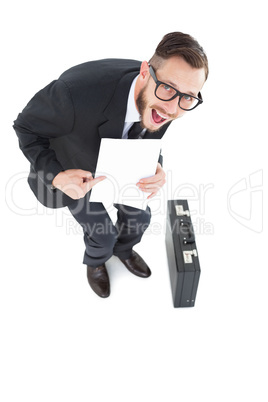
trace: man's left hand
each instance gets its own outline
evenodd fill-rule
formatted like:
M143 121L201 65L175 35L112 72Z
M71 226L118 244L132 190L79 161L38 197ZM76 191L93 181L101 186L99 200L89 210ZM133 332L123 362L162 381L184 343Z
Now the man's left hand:
M161 163L158 163L156 173L154 176L147 178L141 179L137 184L137 185L142 191L150 193L150 195L146 198L148 199L154 197L162 186L166 183L165 177L166 177L165 173L160 164Z

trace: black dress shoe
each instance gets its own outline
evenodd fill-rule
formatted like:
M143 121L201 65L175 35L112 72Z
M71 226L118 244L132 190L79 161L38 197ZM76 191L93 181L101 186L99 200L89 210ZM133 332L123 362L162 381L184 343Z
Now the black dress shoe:
M151 274L151 272L149 268L145 262L139 255L139 254L132 250L132 255L127 259L121 259L119 256L120 261L124 264L129 271L135 275L140 277L145 278L149 277Z
M89 284L95 293L99 296L103 298L109 297L110 293L110 283L108 273L106 269L105 264L104 264L96 268L93 268L89 266L87 266L87 276Z

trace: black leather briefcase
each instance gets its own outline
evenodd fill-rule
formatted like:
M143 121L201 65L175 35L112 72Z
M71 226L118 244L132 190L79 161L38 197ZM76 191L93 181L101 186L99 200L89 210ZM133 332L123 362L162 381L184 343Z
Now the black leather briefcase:
M200 274L200 265L195 240L195 236L189 210L187 200L168 200L168 206L166 228L166 234L165 238L168 263L170 275L172 295L173 299L174 307L193 307L195 303Z

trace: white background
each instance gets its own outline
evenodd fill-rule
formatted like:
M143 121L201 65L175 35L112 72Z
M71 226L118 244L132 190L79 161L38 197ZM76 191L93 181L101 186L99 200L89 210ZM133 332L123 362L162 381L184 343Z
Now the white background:
M266 249L267 227L263 211L267 170L267 148L264 143L267 132L267 52L266 5L264 1L168 1L164 2L138 1L131 3L124 1L11 1L1 7L1 184L7 195L1 197L1 266L0 289L1 322L0 397L3 402L31 401L138 401L142 402L158 400L192 402L199 400L210 402L253 400L260 402L267 401L267 260ZM115 258L108 262L112 291L110 298L104 300L97 297L88 286L82 259L84 248L81 231L65 210L51 211L38 205L25 180L29 166L19 149L12 122L34 94L71 66L90 60L109 57L134 58L147 61L164 34L173 31L187 32L196 37L207 52L210 65L210 76L203 90L204 105L172 125L165 136L163 146L164 164L169 180L163 193L151 203L153 215L151 228L136 249L148 263L153 273L149 279L144 280L131 275ZM188 309L173 309L164 241L166 202L166 198L188 198L193 217L202 272L195 307Z

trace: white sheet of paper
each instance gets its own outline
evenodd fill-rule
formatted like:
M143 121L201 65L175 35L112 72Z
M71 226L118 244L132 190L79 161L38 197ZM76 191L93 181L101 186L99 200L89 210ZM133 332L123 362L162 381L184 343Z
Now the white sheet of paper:
M102 202L108 212L112 211L114 203L122 204L145 210L147 206L149 193L142 192L135 184L141 179L155 175L161 147L161 140L157 139L136 140L124 139L114 139L102 138L96 170L95 177L105 175L107 178L93 187L90 199L91 202Z

